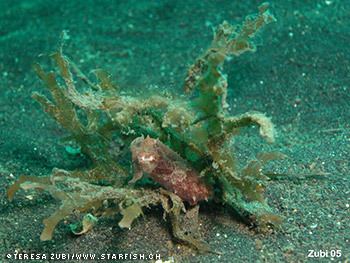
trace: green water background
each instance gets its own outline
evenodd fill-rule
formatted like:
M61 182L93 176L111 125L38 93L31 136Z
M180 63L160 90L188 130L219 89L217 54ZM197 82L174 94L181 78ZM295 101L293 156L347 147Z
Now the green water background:
M349 259L349 224L350 96L349 76L350 64L350 1L271 1L271 11L279 21L268 26L259 37L261 44L256 53L245 54L225 64L230 89L228 99L233 115L255 109L264 112L275 122L280 136L274 146L267 146L256 134L256 129L245 130L237 140L235 149L243 161L251 158L257 151L278 149L291 157L281 164L269 167L274 171L300 176L308 173L327 174L324 179L272 181L267 192L268 201L285 217L284 230L271 236L256 235L221 207L207 207L202 210L201 220L204 239L224 253L219 259L217 255L191 256L195 252L174 245L159 212L150 213L139 221L131 231L120 231L113 220L107 220L91 233L78 239L70 236L64 223L56 230L54 241L39 243L39 234L42 228L41 220L49 215L58 204L43 193L31 201L22 194L13 204L6 201L5 187L21 174L40 175L48 174L53 167L69 169L85 166L85 160L68 155L58 139L66 133L53 122L30 97L33 91L43 91L42 85L31 69L32 62L40 61L47 69L52 67L45 57L58 48L61 31L66 30L69 36L63 50L89 75L94 68L103 68L110 72L122 88L140 93L150 90L155 93L165 89L178 94L182 91L182 85L187 68L210 43L214 28L224 20L240 23L247 14L255 13L260 1L38 1L4 1L0 2L0 214L0 254L13 250L40 252L86 252L92 250L97 253L109 251L160 252L166 258L170 256L194 262L230 262L234 258L236 262L288 262L305 261L309 249L321 250L342 249L342 260Z

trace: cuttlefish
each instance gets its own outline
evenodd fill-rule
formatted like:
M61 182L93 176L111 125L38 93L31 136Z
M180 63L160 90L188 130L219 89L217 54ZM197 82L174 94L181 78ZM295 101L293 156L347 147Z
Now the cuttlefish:
M211 190L201 179L197 171L190 167L188 163L178 154L167 146L157 139L153 139L148 136L145 139L143 136L135 139L130 146L134 170L134 175L130 183L134 183L142 177L144 173L148 174L153 180L157 182L166 189L176 194L183 200L189 202L190 205L195 205L202 200L208 200L211 194Z

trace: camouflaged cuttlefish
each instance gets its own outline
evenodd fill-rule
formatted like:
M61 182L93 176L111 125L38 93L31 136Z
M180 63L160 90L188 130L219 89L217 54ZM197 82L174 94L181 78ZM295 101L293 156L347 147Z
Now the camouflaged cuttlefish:
M138 137L132 142L130 146L134 168L134 178L129 182L133 183L140 179L144 173L149 174L152 179L157 182L165 188L179 196L179 197L193 205L197 204L200 200L208 200L211 194L210 188L204 184L200 178L198 172L191 168L184 159L160 141L147 136L146 138L142 137Z

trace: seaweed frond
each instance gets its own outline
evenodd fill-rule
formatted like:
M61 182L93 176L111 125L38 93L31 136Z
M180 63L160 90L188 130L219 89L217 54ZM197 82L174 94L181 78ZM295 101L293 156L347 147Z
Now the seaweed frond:
M222 68L225 60L233 55L238 56L248 51L255 52L256 48L253 39L256 34L266 25L276 20L270 13L268 9L269 3L263 3L259 8L259 14L248 16L241 26L234 26L225 21L218 27L214 35L214 38L209 48L196 61L189 69L185 80L184 89L186 93L190 93L195 90L199 90L199 95L192 105L204 116L222 114L223 110L229 106L226 102L228 84L226 77L222 72Z
M264 192L269 178L262 171L263 166L271 160L280 159L282 155L274 153L261 153L242 169L238 168L235 152L231 144L233 137L237 135L240 128L255 125L259 126L260 135L269 143L275 142L276 131L270 118L261 112L251 111L233 117L227 109L228 105L226 101L228 85L226 76L223 72L224 61L247 52L256 52L256 46L254 38L263 27L275 20L268 10L268 3L260 5L258 14L247 16L241 25L232 25L225 21L217 28L210 46L194 63L189 69L184 84L184 89L188 96L163 96L156 94L149 96L130 94L117 85L109 74L101 69L94 70L96 81L90 80L61 50L50 55L57 68L57 72L47 72L38 64L34 64L34 70L50 92L51 99L36 92L32 96L52 118L71 134L67 140L73 140L80 146L81 152L91 159L92 164L84 170L69 171L54 169L50 177L23 176L7 190L10 201L19 189L39 189L47 191L61 202L61 206L51 216L44 220L44 229L41 235L41 240L50 240L57 224L75 211L95 217L112 215L119 213L123 216L118 226L129 229L135 220L143 214L143 209L160 204L170 220L174 237L191 245L201 251L210 251L209 246L200 240L198 228L198 207L185 209L184 201L174 193L142 185L130 186L128 182L132 175L129 145L136 137L147 136L158 139L183 159L204 178L209 187L216 188L214 199L232 208L243 218L262 229L280 223L280 218L268 204L264 196ZM86 218L82 223L82 230L74 233L81 234L86 233L95 223ZM83 90L78 84L83 84Z

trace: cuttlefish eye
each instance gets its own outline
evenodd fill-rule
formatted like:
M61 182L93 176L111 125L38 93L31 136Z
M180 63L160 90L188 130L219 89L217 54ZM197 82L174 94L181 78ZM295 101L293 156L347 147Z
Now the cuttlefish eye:
M143 137L139 137L137 138L131 143L131 147L139 148L141 147L144 140L144 139Z
M155 161L156 159L154 155L149 153L141 153L138 157L139 162L142 163L150 163Z

